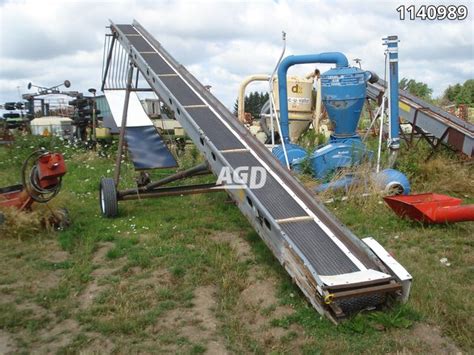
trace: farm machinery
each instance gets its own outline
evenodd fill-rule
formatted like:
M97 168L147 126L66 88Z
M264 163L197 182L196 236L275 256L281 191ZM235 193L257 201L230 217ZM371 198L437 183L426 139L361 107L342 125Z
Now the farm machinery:
M62 177L67 173L66 165L62 153L53 153L43 150L32 152L24 161L21 174L22 184L13 185L0 188L0 207L12 207L22 211L29 211L34 203L44 203L48 202L56 196L60 192Z
M293 147L288 137L288 124L276 122L282 138L283 163L255 136L251 134L217 98L182 65L178 63L144 27L135 21L131 24L110 24L106 39L102 85L114 117L121 129L114 178L103 177L100 182L99 202L102 214L106 217L115 217L118 213L118 201L176 194L182 195L184 186L162 187L167 183L198 174L211 172L220 178L224 172L237 177L211 186L193 187L189 193L217 191L225 190L230 197L317 311L336 323L352 314L363 310L382 308L396 299L404 302L409 298L412 276L373 238L359 239L336 219L301 183L288 169L289 161L294 162ZM123 142L127 143L136 170L175 166L167 151L155 149L164 146L163 141L143 115L137 92L152 91L177 119L206 161L202 165L170 175L156 182L146 182L133 189L119 190L119 181ZM346 105L346 109L333 114L342 121L358 119L357 108L361 106L358 95L362 95L369 75L348 67L347 60L342 54L327 53L316 58L337 65L334 74L328 73L327 77L335 76L335 92L325 91L338 96L332 99L328 96L325 104ZM351 147L359 146L353 131L345 142L337 141L339 148L344 142ZM280 109L283 121L286 92L280 88ZM119 48L127 59L125 66L119 64L124 62L116 59L115 48ZM258 185L250 177L252 172L258 172L263 177ZM125 79L119 82L113 79L118 69ZM344 97L346 90L356 96ZM282 65L293 64L288 58ZM244 178L242 171L250 173ZM353 122L347 129L358 124Z
M323 181L342 169L358 166L364 162L373 160L374 152L367 148L361 136L356 132L367 93L368 85L379 82L379 78L375 73L350 66L346 56L339 52L328 52L316 54L288 56L279 62L275 71L278 76L255 75L243 81L243 89L250 81L267 79L270 83L270 134L272 138L270 147L274 156L287 168L301 172L304 165L309 165L312 175L317 179ZM388 89L377 114L381 117L382 124L386 105L389 111L388 130L388 145L391 153L390 166L394 163L400 145L398 114L398 36L390 36L384 39L384 43L387 47L389 82ZM411 191L409 182L402 172L392 169L380 170L380 158L382 141L380 140L377 155L377 169L370 177L379 188L390 194L407 194ZM332 129L327 143L318 146L309 152L295 142L309 127L312 121L314 131L319 131L319 118L321 114L321 102L326 110ZM336 65L321 75L318 69L304 78L287 75L289 68L295 65L315 63ZM342 178L318 186L317 191L340 188L361 182L358 178L348 174ZM241 105L243 95L241 87L239 99L239 119L244 110ZM312 92L313 81L319 85L315 96ZM275 145L275 129L279 133L280 143ZM265 128L269 126L265 117L260 124Z

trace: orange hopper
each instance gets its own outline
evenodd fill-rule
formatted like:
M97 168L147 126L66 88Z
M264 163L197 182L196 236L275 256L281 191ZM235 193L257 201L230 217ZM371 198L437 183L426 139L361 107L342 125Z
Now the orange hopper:
M446 195L430 193L418 194L401 196L390 196L384 197L385 202L390 206L395 213L401 217L406 217L418 221L431 224L440 223L447 223L467 221L474 221L474 204L468 205L461 205L462 201L461 199L451 197Z

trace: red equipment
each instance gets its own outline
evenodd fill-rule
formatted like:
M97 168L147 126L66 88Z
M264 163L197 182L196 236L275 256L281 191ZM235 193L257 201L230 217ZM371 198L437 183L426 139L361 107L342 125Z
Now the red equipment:
M385 201L395 213L401 217L407 217L413 220L431 224L440 223L447 223L467 221L474 221L474 204L468 205L461 205L462 201L461 199L451 197L446 195L430 193L424 193L426 194L403 195L383 197Z
M22 170L22 184L9 186L4 188L0 188L0 206L5 207L14 207L20 210L30 209L34 202L44 203L49 201L56 196L61 187L61 180L67 171L63 155L59 153L51 153L44 151L38 151L33 153L25 160ZM33 157L35 160L31 168L29 167Z

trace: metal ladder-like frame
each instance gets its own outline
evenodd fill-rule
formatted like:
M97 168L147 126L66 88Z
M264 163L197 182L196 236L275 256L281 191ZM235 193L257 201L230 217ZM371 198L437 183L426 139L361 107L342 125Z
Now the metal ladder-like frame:
M129 55L130 64L137 68L153 90L175 113L176 117L208 162L210 170L217 175L223 167L233 168L229 161L234 154L248 153L265 168L272 177L303 209L303 215L284 219L275 219L265 206L248 186L242 186L242 189L227 190L239 208L290 275L317 311L335 321L346 315L340 305L346 302L366 300L369 307L383 303L387 294L407 298L411 277L399 264L394 267L375 248L362 242L344 227L310 196L308 192L274 159L263 159L268 153L244 128L221 118L229 113L182 65L178 64L140 24L135 21L132 26L110 24L112 34ZM303 252L283 230L286 223L304 223L308 221L315 221L325 233L360 270L356 272L328 277L318 274ZM210 110L221 122L241 143L242 148L235 149L219 150L188 112L193 110L197 105L183 105L161 79L164 76L179 76L202 102L202 107ZM154 72L142 55L150 52L138 51L128 38L141 36L146 47L152 49L174 72L162 75ZM377 299L376 304L370 304L372 299ZM122 121L126 121L126 108Z

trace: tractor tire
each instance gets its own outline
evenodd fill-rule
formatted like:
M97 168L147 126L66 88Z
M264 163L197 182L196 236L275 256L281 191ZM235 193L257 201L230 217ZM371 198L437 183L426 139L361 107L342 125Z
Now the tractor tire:
M117 192L113 178L101 178L100 184L100 188L99 197L100 207L102 215L108 218L115 218L118 214L118 207Z

